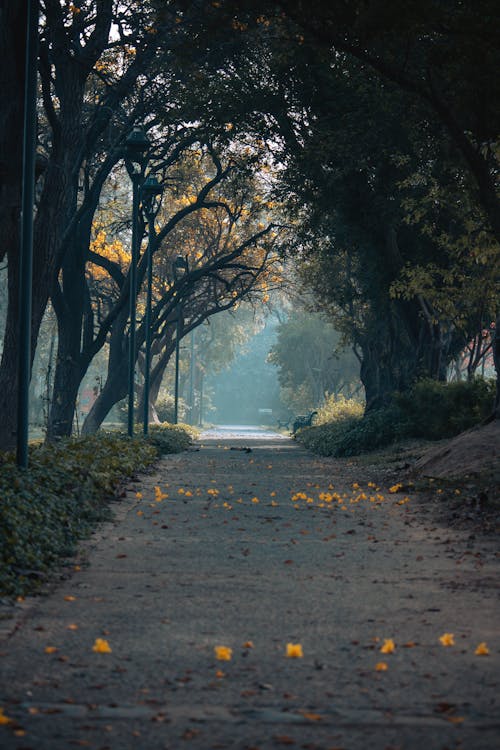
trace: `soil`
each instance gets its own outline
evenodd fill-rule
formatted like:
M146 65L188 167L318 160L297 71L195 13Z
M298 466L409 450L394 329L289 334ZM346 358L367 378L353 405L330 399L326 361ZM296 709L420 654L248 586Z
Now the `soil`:
M414 466L414 472L422 476L428 476L436 478L452 478L468 476L492 476L500 474L498 453L500 441L500 424L497 420L485 426L469 430L448 441L442 442L437 446L427 450Z

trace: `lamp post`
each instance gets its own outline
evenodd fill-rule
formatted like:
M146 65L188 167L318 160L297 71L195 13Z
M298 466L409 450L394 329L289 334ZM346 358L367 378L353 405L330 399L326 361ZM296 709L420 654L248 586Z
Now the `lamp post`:
M174 403L174 423L178 424L178 410L179 388L179 365L180 343L182 305L178 304L176 328L175 370ZM182 278L188 273L189 269L187 258L179 254L173 264L173 274L176 282Z
M153 243L156 236L154 222L160 208L163 189L156 177L149 176L144 182L142 189L142 202L148 223L147 271L147 290L145 320L146 335L145 348L145 360L143 406L143 435L148 436L149 418L150 369L151 357L151 342L152 338L151 325L152 290L152 257Z
M150 143L142 127L136 125L125 141L124 157L127 171L132 182L133 190L132 231L130 279L130 313L128 379L128 435L132 438L134 431L134 387L135 365L136 314L137 278L137 268L139 252L138 223L138 216L141 187L144 177L147 160L145 155Z
M33 217L35 174L36 130L36 102L39 0L28 0L27 5L24 107L23 153L22 198L21 233L19 275L18 352L18 371L16 457L17 466L27 469L28 463L29 403L29 388L31 368L31 327L32 293L33 225Z

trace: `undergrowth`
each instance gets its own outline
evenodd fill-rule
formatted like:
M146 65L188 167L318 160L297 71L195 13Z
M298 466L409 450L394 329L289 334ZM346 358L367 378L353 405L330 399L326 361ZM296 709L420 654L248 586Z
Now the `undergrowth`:
M78 540L89 536L98 522L110 518L109 502L123 479L147 467L162 453L180 451L188 447L191 437L187 430L180 427L161 426L153 429L151 438L131 438L118 434L99 433L93 436L62 440L56 444L30 446L29 467L25 470L17 468L12 454L0 454L0 597L11 597L34 592L46 578L49 570L63 558L74 554Z
M329 410L334 415L331 421L298 431L297 439L312 451L327 456L350 456L381 448L404 439L417 438L436 440L452 437L478 424L487 417L491 410L494 398L494 382L480 379L469 382L445 383L429 380L424 380L416 384L412 390L404 394L397 394L393 403L388 407L362 415L346 412L340 404L336 415L332 405Z

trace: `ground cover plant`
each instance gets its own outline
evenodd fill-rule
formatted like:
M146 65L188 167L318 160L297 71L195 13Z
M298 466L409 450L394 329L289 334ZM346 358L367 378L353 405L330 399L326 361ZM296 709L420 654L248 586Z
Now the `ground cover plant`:
M369 412L363 416L341 404L336 412L332 405L327 410L332 418L326 422L300 431L296 438L314 452L327 456L351 456L390 445L396 441L412 438L435 440L450 438L478 424L488 416L492 409L494 397L494 382L478 378L469 382L443 383L426 379L418 383L407 394L397 395L393 403L387 407Z
M9 597L27 594L37 589L46 578L49 569L63 558L74 553L78 540L88 537L98 522L110 517L109 503L123 479L152 464L159 455L182 451L190 445L192 433L182 426L162 425L151 430L151 435L147 440L141 437L131 439L121 434L99 433L93 436L62 440L54 444L33 446L30 450L29 469L18 469L12 454L0 454L0 597Z

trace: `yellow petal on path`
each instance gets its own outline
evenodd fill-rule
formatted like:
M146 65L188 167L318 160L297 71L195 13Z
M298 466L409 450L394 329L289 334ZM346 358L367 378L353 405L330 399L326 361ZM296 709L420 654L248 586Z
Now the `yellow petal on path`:
M53 646L48 646L44 648L44 653L48 654L52 654L57 652L58 650L58 648Z
M375 666L375 670L378 671L387 671L388 669L388 667L387 663L383 662L378 662Z
M442 645L446 647L455 645L454 636L454 634L450 633L445 633L441 636L440 636L439 640Z
M221 670L217 670L216 673L216 677L220 679L224 678L225 677L225 673Z
M75 601L76 599L76 597L69 595L68 596L64 596L64 600L70 602Z
M99 638L97 638L91 650L96 653L112 653L112 650L107 640Z
M303 652L302 645L299 643L295 644L291 643L287 643L286 648L286 658L303 658Z
M475 655L489 655L490 651L485 642L480 642L482 643L479 643L475 651Z
M214 646L215 655L217 660L226 661L231 661L233 651L230 647L222 646Z
M74 623L72 623L68 625L67 628L68 629L72 631L74 631L78 630L78 625Z
M394 639L384 639L384 642L380 649L380 652L385 654L389 654L394 652L395 650L395 644L393 640Z
M0 725L5 725L11 723L12 723L13 720L9 717L4 714L4 709L0 707Z
M321 721L323 720L323 716L319 714L311 712L302 711L298 712L305 718L311 721L317 721L315 722Z

